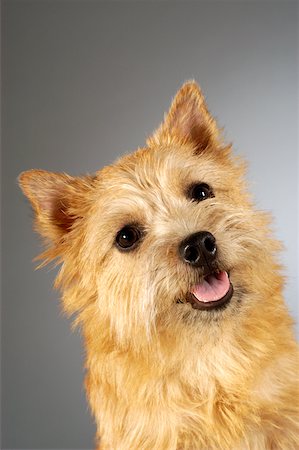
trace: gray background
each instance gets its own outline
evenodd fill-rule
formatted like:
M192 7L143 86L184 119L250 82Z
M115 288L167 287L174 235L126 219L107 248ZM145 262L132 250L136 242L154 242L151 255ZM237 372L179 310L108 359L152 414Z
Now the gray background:
M2 186L3 198L3 213L2 396L2 448L39 449L92 448L95 429L86 404L82 385L83 373L83 349L79 335L70 333L70 324L59 312L58 292L51 290L56 271L47 268L36 272L32 260L41 250L39 238L31 232L32 219L29 207L17 186L16 177L23 169L38 168L75 174L93 171L112 161L121 154L143 144L146 136L158 125L174 94L184 80L194 78L201 84L212 112L226 129L227 138L234 141L236 151L246 157L250 164L249 179L259 208L271 211L275 217L275 234L286 244L282 258L287 276L286 298L293 315L298 318L297 215L298 202L297 181L297 137L296 133L298 96L297 45L297 2L277 2L164 2L18 1L2 2L3 160Z

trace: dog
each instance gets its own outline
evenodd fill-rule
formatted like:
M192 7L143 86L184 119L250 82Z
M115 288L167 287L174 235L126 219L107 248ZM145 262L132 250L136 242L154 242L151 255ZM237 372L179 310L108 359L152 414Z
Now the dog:
M298 373L298 348L294 337L293 324L284 301L282 292L284 283L277 257L281 245L272 237L269 215L256 210L247 189L244 162L232 154L232 146L225 143L215 120L209 112L202 92L194 81L188 81L178 91L161 125L147 140L145 146L90 175L78 177L38 170L24 171L19 178L21 188L33 206L36 230L45 238L46 248L40 257L43 265L55 260L62 264L55 284L62 290L63 311L76 317L74 323L82 330L86 352L86 392L97 425L96 448L103 450L299 450Z

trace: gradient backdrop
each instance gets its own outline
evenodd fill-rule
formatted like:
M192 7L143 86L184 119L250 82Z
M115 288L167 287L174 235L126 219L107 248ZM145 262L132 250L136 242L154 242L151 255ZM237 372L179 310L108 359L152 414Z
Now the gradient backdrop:
M297 58L298 44L298 2L249 1L170 2L140 1L10 1L2 2L3 158L2 188L3 192L3 284L2 329L3 333L2 362L2 449L92 449L95 429L86 404L83 387L83 351L79 335L70 333L70 324L59 312L59 294L51 289L56 270L45 269L36 272L32 260L41 250L39 238L32 232L32 219L29 206L17 186L16 177L22 171L33 167L76 174L94 171L122 154L143 144L147 135L158 125L174 94L184 80L194 78L201 84L212 112L226 129L227 138L233 140L236 152L245 156L250 164L249 179L258 207L271 211L275 219L275 234L286 246L282 256L287 277L286 298L292 314L298 319L298 271L296 249L298 223L297 166L298 82Z

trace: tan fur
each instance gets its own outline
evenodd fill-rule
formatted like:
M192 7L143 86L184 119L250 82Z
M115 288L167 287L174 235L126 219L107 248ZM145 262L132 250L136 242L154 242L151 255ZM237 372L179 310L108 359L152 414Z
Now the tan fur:
M164 122L147 142L147 146L121 158L116 163L97 172L95 176L75 177L35 170L20 174L20 185L31 202L36 213L36 229L47 239L48 247L41 257L45 264L57 258L62 265L56 284L62 289L64 312L76 315L75 324L80 326L85 339L87 376L86 381L87 394L97 425L97 446L102 450L172 450L179 449L217 450L295 450L299 448L298 409L298 355L290 318L282 296L283 280L277 259L278 243L272 238L267 215L254 209L244 182L244 164L231 154L231 148L223 143L219 129L208 111L202 94L195 82L188 82L179 91ZM219 267L229 272L235 292L228 307L221 311L197 311L188 303L178 304L175 299L183 297L198 278L197 271L180 260L177 247L185 237L200 230L209 230L217 239ZM117 232L125 225L132 223L141 224L146 234L139 246L130 252L119 252L114 243ZM215 196L199 203L193 202L186 196L186 189L194 182L203 182L212 186Z

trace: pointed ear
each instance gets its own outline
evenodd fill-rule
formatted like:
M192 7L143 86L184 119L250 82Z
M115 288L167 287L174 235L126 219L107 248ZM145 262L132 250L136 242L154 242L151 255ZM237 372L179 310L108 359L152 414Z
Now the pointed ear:
M185 83L177 93L172 103L169 111L165 116L164 121L151 137L147 141L148 145L156 144L156 145L173 143L175 141L184 142L188 142L194 145L195 149L199 152L212 145L218 143L219 133L215 119L212 117L207 108L204 97L199 87L195 81L190 81Z
M21 188L31 203L35 213L37 230L43 236L53 241L57 241L70 231L76 219L82 217L86 208L87 195L92 185L93 178L89 176L83 177L72 177L68 175L59 173L54 173L41 170L32 170L21 173L19 177L19 183Z

